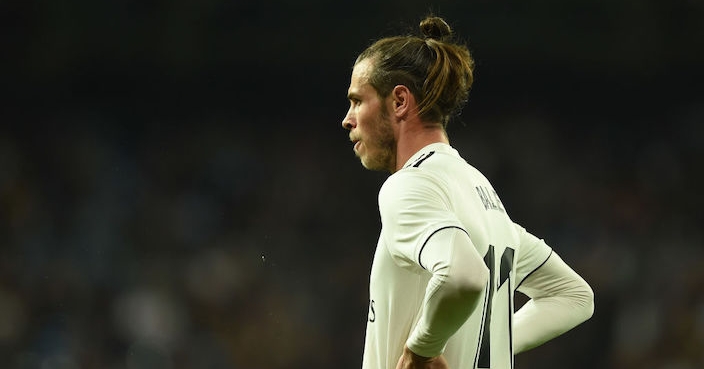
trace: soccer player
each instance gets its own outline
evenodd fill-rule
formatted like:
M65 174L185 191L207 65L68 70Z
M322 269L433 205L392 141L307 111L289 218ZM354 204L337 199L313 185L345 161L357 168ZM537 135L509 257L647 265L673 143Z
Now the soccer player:
M513 368L513 355L539 345L569 330L591 317L593 310L593 293L589 285L544 242L513 222L492 185L479 171L465 161L450 144L445 128L450 118L458 114L465 103L473 80L474 63L466 46L455 41L450 27L442 18L429 16L420 23L422 36L402 36L383 38L375 42L359 55L353 67L348 94L350 107L342 123L354 145L354 151L365 168L390 172L378 195L382 226L370 274L370 299L362 369L417 368L492 368L496 369ZM514 314L514 294L517 289L531 299Z

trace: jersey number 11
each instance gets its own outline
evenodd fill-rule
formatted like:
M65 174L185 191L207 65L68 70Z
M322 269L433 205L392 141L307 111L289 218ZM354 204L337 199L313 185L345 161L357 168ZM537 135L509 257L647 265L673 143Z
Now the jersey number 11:
M490 327L492 319L493 304L495 295L505 282L510 281L510 277L513 266L514 249L506 246L501 257L498 282L495 282L496 273L495 258L495 247L489 244L489 248L484 257L484 261L490 272L490 285L489 287L486 313L484 318L481 343L478 360L478 368L490 368L491 359L490 356L490 335L491 331ZM508 308L509 314L512 313L513 299L510 282L508 285ZM512 342L511 324L509 320L509 342Z

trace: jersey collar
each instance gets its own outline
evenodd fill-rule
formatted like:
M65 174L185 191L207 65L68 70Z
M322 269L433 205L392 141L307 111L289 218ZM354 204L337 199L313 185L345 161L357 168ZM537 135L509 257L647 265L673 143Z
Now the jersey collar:
M459 153L451 146L448 144L440 142L436 142L428 145L424 147L417 152L406 162L402 168L404 169L413 165L420 160L427 157L433 153L446 153L455 156L459 157Z

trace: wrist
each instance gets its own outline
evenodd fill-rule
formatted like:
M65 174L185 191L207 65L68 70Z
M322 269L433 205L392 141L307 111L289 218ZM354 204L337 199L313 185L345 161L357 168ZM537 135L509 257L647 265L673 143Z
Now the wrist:
M412 357L413 361L416 362L427 362L431 361L435 358L433 357L428 357L417 354L411 350L408 346L404 346L404 353L408 356Z

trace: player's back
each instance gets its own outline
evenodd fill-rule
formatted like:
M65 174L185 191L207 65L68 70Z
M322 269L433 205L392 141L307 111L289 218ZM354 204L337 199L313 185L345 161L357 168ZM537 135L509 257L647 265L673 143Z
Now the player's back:
M454 149L444 144L433 144L423 149L421 155L409 166L408 170L417 170L435 180L447 205L465 228L471 240L490 271L490 284L484 294L483 300L464 325L449 342L444 355L453 368L512 368L513 352L511 345L511 325L513 310L513 298L515 275L515 259L520 243L519 233L516 226L509 217L497 193L486 177L475 168L464 161Z

